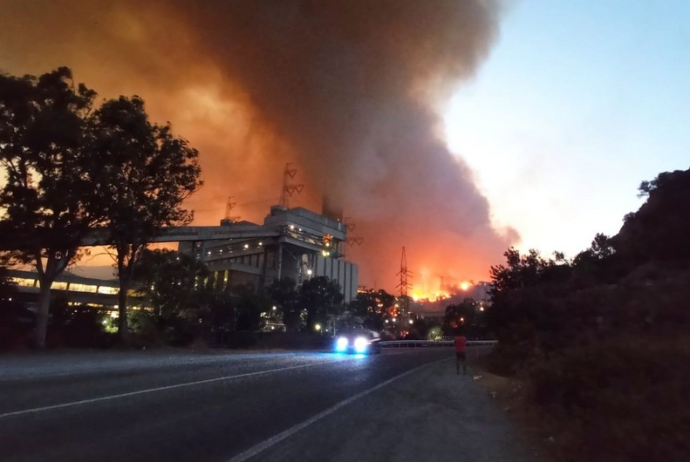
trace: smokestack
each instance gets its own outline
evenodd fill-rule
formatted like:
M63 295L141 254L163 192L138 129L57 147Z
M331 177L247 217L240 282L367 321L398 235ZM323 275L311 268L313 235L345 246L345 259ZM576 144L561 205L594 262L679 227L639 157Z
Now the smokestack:
M323 194L322 211L322 215L331 218L340 222L344 221L343 220L343 208L336 202L327 194Z

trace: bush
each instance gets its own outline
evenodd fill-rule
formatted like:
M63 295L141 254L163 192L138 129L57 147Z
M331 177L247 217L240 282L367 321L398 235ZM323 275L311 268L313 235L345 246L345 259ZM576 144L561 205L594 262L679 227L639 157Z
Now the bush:
M52 305L47 340L47 344L52 347L93 348L108 348L114 344L114 335L105 331L103 322L106 318L107 314L94 308L85 305L71 306L63 299L56 299Z
M32 332L35 321L35 314L29 310L25 308L23 304L6 300L0 300L0 349L6 349L21 348L30 345Z
M618 342L614 343L571 349L549 361L541 361L530 368L531 398L553 417L560 417L564 430L560 438L562 452L558 460L569 461L639 461L662 460L666 462L684 461L690 459L690 448L686 432L690 425L690 409L687 402L690 392L690 375L686 366L690 357L686 352L672 346L656 346L643 343Z
M538 351L537 344L537 334L533 326L526 322L518 324L514 324L499 331L499 344L493 349L489 358L489 362L488 366L490 371L499 375L508 376L514 375L521 370L524 370L529 362L533 361Z

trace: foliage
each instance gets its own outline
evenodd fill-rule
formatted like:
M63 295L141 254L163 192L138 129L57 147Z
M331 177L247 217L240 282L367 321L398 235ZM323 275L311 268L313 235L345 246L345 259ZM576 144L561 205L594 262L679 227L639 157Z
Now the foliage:
M242 331L258 331L261 326L261 314L264 309L269 310L270 301L264 297L255 293L253 286L247 285L240 285L233 289L234 294L233 301L233 305L236 319L235 330Z
M685 171L663 172L650 182L643 182L639 189L642 197L646 197L646 201L638 211L627 215L623 228L615 238L613 244L616 250L630 267L653 261L690 260L690 217L687 212L690 205L690 170Z
M35 316L34 312L28 309L14 297L5 296L4 298L0 297L0 348L22 348L27 346L35 323Z
M647 199L638 211L627 215L622 230L612 238L598 233L590 246L571 261L559 258L545 260L534 250L523 256L513 249L506 251L506 264L492 267L493 289L491 293L490 322L500 341L491 358L493 370L506 374L520 374L529 380L532 400L543 410L561 449L557 460L630 461L657 460L680 461L690 457L690 448L682 431L690 422L690 414L685 402L690 392L690 377L685 366L690 358L690 346L686 338L690 317L686 308L690 291L687 282L690 277L690 218L690 175L689 171L661 173L654 181L641 183L639 195Z
M573 273L573 265L557 253L555 259L545 259L535 250L530 250L526 255L522 255L516 250L511 248L505 253L507 265L499 265L491 268L493 283L491 291L491 306L487 313L487 322L489 327L503 344L534 344L534 350L547 355L553 351L554 345L565 327L575 327L569 321L564 305L558 302L558 297L566 293ZM526 361L534 351L519 349L527 354L515 360ZM534 327L526 330L525 325Z
M103 209L99 204L103 193L95 179L100 167L100 161L91 150L87 149L88 139L86 128L96 93L82 84L75 86L69 68L62 67L37 78L32 76L16 77L0 74L0 165L6 177L0 193L0 209L2 213L0 231L4 241L21 250L15 253L16 258L35 266L39 276L41 294L35 333L36 347L44 347L49 315L50 288L56 277L80 255L79 245L90 228L103 223Z
M642 347L636 339L613 341L569 349L549 363L538 363L530 370L531 397L547 413L559 415L567 427L555 435L560 443L559 459L567 462L584 460L599 461L639 461L660 460L678 462L687 460L690 449L684 429L690 422L690 410L686 404L690 391L690 377L686 366L690 356L688 352L660 341Z
M70 306L64 298L58 298L53 301L51 317L48 332L48 343L52 346L58 346L82 348L92 348L96 347L103 348L111 346L113 337L105 331L104 326L107 322L109 317L107 313L86 305Z
M301 324L300 313L301 312L295 280L286 277L275 281L268 287L267 292L269 297L282 317L283 322L290 331L299 331L302 326Z
M309 279L301 284L298 299L299 306L306 311L306 323L305 328L310 333L317 322L325 325L327 322L343 312L343 308L342 303L344 298L337 283L324 276L320 276Z
M482 304L470 298L465 298L461 304L450 305L446 307L443 326L442 327L444 335L451 336L461 334L471 338L486 337L486 314L483 310Z
M134 265L132 283L136 292L142 296L144 305L151 308L151 311L128 317L128 322L135 323L130 327L136 334L136 343L170 343L180 345L188 343L203 335L203 318L210 318L208 303L208 294L199 289L199 281L206 277L208 271L204 264L196 260L193 256L166 249L152 250L143 250L141 257Z
M8 270L4 266L0 266L0 301L8 300L16 291L16 284L12 280L9 275Z
M163 249L161 250L145 250L134 266L133 277L137 292L144 297L145 303L153 309L153 315L163 322L169 321L182 314L184 310L200 303L200 298L197 291L198 281L206 277L208 271L204 264L198 261L191 255L170 250Z
M409 332L405 339L416 340L427 340L429 333L429 326L424 319L418 318L413 320L413 323L409 327Z
M391 313L396 301L396 297L381 289L377 291L373 290L358 293L355 299L349 303L349 309L352 315L361 320L361 324L365 327L372 330L379 331L383 329L385 320L393 316Z
M186 140L174 136L170 124L160 126L149 121L142 98L135 96L131 98L122 97L105 102L94 114L90 126L93 149L102 163L98 180L105 190L103 206L107 217L106 225L111 245L116 254L115 259L120 283L119 316L119 328L122 342L127 343L127 291L131 283L136 262L152 238L158 235L164 226L180 226L190 223L194 214L182 207L182 203L201 186L199 178L198 152L189 146Z

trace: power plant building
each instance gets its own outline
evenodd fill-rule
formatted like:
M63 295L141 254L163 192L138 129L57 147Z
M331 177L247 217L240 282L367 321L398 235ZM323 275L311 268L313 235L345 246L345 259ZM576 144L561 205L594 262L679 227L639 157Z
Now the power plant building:
M205 263L211 273L207 286L218 291L231 291L234 286L249 285L258 290L270 286L273 282L287 277L292 279L298 284L317 276L325 276L339 284L346 303L356 296L358 285L358 266L342 259L347 237L346 225L340 221L299 207L289 208L274 205L262 225L241 221L222 220L217 235L230 236L226 239L210 238L180 241L178 251L192 254Z

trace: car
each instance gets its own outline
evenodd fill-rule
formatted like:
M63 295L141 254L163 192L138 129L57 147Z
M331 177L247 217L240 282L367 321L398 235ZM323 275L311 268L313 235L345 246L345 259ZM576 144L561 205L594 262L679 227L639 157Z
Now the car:
M379 332L363 329L357 329L343 332L335 336L334 347L334 351L341 353L370 354L377 354L381 352L381 347L380 343L381 339Z

